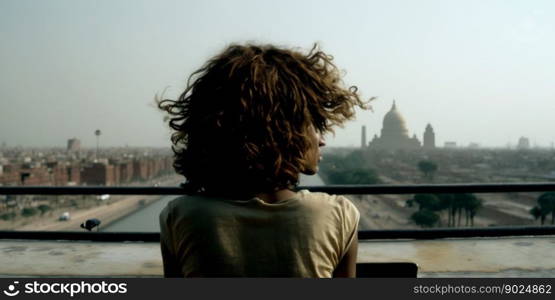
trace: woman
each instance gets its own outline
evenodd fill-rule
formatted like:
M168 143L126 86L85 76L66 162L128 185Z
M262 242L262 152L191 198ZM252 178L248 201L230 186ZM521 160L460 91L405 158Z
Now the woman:
M294 192L300 173L313 174L317 173L320 156L319 148L325 145L321 136L354 116L354 107L368 108L359 98L356 87L346 88L342 87L338 69L331 63L332 58L315 47L307 54L268 45L232 45L191 75L185 90L177 100L161 100L158 106L170 114L169 126L175 131L172 136L175 170L188 180L183 186L187 195L171 201L160 215L162 257L165 277L354 277L356 268L358 211L347 198L323 193Z

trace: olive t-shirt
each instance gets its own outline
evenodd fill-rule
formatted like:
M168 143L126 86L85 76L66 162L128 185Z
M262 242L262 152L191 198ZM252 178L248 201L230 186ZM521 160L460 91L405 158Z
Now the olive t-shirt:
M330 277L355 238L360 215L355 206L344 196L330 195L323 193L311 193L304 190L296 193L296 197L275 203L267 203L258 198L242 200L199 196L183 196L170 201L160 215L161 239L161 247L165 277Z

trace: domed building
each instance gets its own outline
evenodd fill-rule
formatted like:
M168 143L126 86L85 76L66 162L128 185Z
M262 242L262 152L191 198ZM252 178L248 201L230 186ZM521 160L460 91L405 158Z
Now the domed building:
M397 109L394 101L391 109L385 116L383 120L383 125L380 136L379 138L376 134L368 146L372 149L394 150L401 149L417 149L421 148L421 144L416 135L409 137L409 135L404 118Z

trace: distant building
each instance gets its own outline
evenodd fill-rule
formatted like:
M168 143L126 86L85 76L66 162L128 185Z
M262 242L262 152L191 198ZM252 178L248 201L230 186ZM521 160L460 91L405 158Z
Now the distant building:
M367 147L366 132L366 126L362 126L361 141L361 148L363 148Z
M480 148L480 145L477 143L472 143L474 142L470 143L468 147L471 149L476 149Z
M457 147L457 143L452 141L448 141L444 143L444 148L455 148Z
M80 140L76 138L71 138L73 139L69 139L67 143L67 151L70 152L79 152L81 147L81 143Z
M435 134L431 124L427 124L423 137L423 145L424 149L434 149L435 147Z
M46 163L46 167L50 176L50 183L56 186L66 186L69 181L69 176L66 164L55 161L56 162L50 162Z
M48 168L42 166L34 165L28 164L30 165L23 165L19 172L20 185L35 186L53 185L53 173L49 172Z
M83 167L81 171L80 177L81 183L88 185L113 186L116 183L114 179L114 167L111 165L103 163L93 163Z
M530 147L530 142L528 138L524 137L520 137L517 145L517 149L523 150L531 148Z
M148 168L148 160L139 158L134 160L132 169L133 171L133 180L143 181L149 179Z
M411 138L406 127L404 119L396 107L395 101L394 101L391 109L385 116L383 120L383 125L380 136L379 138L376 134L373 139L369 144L370 149L398 150L396 149L416 149L421 148L420 142L415 135Z
M78 165L70 165L72 166L68 166L67 169L68 185L79 185L81 184L81 180L80 177L81 173L80 166Z
M133 178L133 162L131 161L123 161L125 162L121 162L118 164L120 171L119 170L120 176L120 182L124 183L131 182Z
M20 185L21 181L20 172L20 166L15 165L11 164L6 164L8 165L3 165L3 173L1 177L0 175L0 185L9 186L13 186Z

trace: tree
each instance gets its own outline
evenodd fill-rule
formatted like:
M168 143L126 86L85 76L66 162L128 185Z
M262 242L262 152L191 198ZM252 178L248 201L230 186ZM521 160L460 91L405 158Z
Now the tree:
M37 209L33 208L23 208L21 212L22 216L26 217L30 217L35 215L36 213L37 215Z
M47 205L43 204L37 207L40 212L41 216L48 211L51 210L51 207Z
M418 204L418 206L419 210L427 209L433 211L437 211L442 209L440 200L436 195L432 194L417 194L412 198L407 200L406 203L407 207L412 207L416 204Z
M538 200L537 198L538 205L530 210L530 212L534 217L536 219L540 217L541 221L542 226L545 222L545 220L547 215L551 214L551 224L554 224L555 220L555 192L548 192L539 196Z
M479 198L472 194L467 194L469 195L464 205L466 220L465 226L466 224L466 226L471 225L469 226L474 226L474 218L480 208L483 207L483 200Z
M474 218L481 207L483 207L483 200L470 193L463 193L461 194L437 194L436 197L438 198L439 202L436 207L436 211L446 210L448 219L447 224L448 227L460 226L463 212L464 210L465 218L465 226L473 226L474 222Z
M4 214L0 215L0 219L1 219L5 221L12 220L16 217L16 213L12 212L8 212L6 213L2 213Z
M423 173L426 178L433 179L434 173L437 171L438 167L436 163L432 161L428 160L423 160L418 163L418 167L421 172Z
M438 194L437 197L439 198L441 207L447 211L448 219L447 226L450 227L454 227L455 225L456 208L455 203L455 194Z
M434 212L427 209L423 209L416 212L411 215L411 220L415 222L415 223L423 228L428 227L432 227L437 224L439 220L439 216L435 213Z
M529 212L534 218L534 220L536 220L540 219L541 225L543 225L545 221L545 218L546 214L544 214L539 206L534 206Z
M436 195L430 194L416 194L413 199L414 199L415 204L416 202L419 206L419 210L427 209L431 211L438 211L442 209L440 200L439 199Z
M454 198L454 202L453 204L458 216L457 226L461 226L461 222L462 212L465 211L465 225L468 226L470 217L470 209L474 210L473 215L475 215L477 211L481 206L481 201L475 195L467 193L463 193L461 194L455 194ZM472 220L474 217L472 215Z
M444 209L441 200L436 195L432 194L416 194L413 198L406 201L407 207L412 207L417 203L419 212L424 211L428 211L434 213L439 219L433 224L437 223L441 226L441 218L439 212ZM416 215L415 218L424 218L429 217L427 212L425 215ZM414 222L414 213L411 217Z

